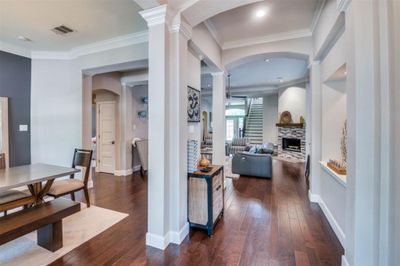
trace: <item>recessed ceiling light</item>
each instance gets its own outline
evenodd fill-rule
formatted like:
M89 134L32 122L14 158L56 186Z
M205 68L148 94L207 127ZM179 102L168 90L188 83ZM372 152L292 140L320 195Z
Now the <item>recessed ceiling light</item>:
M208 87L211 87L211 84L208 84Z
M24 36L20 35L19 37L18 35L18 39L22 41L28 42L32 42L32 40Z
M255 16L258 18L264 17L265 16L267 12L263 9L260 9L256 11Z
M344 75L347 75L347 71L344 71Z
M270 60L271 59L267 58L263 60L266 62L269 62Z

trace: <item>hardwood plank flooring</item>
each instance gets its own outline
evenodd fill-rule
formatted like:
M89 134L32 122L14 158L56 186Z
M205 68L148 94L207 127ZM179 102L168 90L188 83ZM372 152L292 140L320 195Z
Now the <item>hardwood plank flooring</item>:
M164 252L144 245L147 226L147 180L138 174L126 177L117 177L105 174L99 174L94 178L95 188L90 191L90 196L94 205L122 212L130 213L128 217L99 235L85 243L56 261L51 265L280 265L341 265L341 256L344 251L318 205L308 201L307 192L303 171L303 165L278 161L274 161L274 171L272 180L243 177L233 180L229 178L225 194L225 210L223 219L216 226L215 234L210 237L202 230L191 230L189 235L180 246L171 244ZM79 194L76 199L84 201L83 195Z

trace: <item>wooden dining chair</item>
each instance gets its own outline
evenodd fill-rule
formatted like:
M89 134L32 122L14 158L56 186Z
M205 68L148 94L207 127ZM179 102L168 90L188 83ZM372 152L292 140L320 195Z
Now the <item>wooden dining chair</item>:
M48 192L47 195L57 198L66 195L70 194L73 201L75 201L75 195L74 193L80 190L84 191L86 202L88 207L90 207L90 202L88 190L88 183L91 164L92 155L93 151L91 150L79 149L75 149L74 155L73 157L72 168L84 168L81 170L83 180L75 179L75 174L72 174L69 179L57 181L54 182Z
M30 204L34 203L34 197L30 194L23 191L15 190L6 190L8 191L0 192L0 212L3 212L5 216L6 215L8 210L16 208L21 207L27 208ZM5 159L5 154L0 154L0 169L4 169L6 168Z

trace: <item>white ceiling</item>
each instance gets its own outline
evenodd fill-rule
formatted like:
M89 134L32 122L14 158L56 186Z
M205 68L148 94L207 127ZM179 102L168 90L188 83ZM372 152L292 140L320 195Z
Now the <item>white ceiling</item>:
M268 58L261 55L256 57L253 57L251 61L247 61L227 70L231 75L231 88L248 88L277 87L285 83L290 83L304 78L309 74L307 69L308 65L307 59L283 57L274 57ZM202 88L207 89L212 87L212 77L209 73L202 75ZM278 79L278 78L282 78L282 82ZM270 60L267 62L264 60L266 59Z
M310 31L311 28L321 6L321 0L267 0L256 3L250 4L221 13L213 17L206 22L210 24L213 31L221 46L241 40L248 39L279 35L279 34ZM255 14L258 10L264 10L267 14L263 17L256 17Z
M22 46L31 50L60 51L69 50L76 47L104 40L145 30L147 27L145 22L138 13L141 9L133 0L40 0L0 0L0 41L13 45ZM63 24L77 31L71 34L64 36L57 35L49 29ZM24 42L18 39L18 36L24 36L32 40L32 42Z

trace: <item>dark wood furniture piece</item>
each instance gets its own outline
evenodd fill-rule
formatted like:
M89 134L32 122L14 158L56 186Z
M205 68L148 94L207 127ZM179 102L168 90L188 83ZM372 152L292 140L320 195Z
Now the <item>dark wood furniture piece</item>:
M8 190L6 191L0 192L0 212L4 212L4 215L7 215L7 210L8 210L23 206L25 208L26 208L31 204L34 202L34 198L28 193L22 192L24 191L12 190ZM6 167L6 161L5 154L0 154L0 169L5 169Z
M195 228L206 229L209 236L213 234L215 225L222 216L224 209L224 179L223 166L212 165L212 170L209 172L201 172L200 170L188 174L188 221L190 226Z
M75 176L73 172L70 176L70 179L58 181L54 182L48 191L47 195L57 198L66 195L70 194L73 201L75 201L75 195L74 193L80 190L84 191L87 207L90 207L90 200L88 190L88 183L91 164L92 155L93 151L91 150L79 149L75 149L74 154L72 165L72 168L80 167L84 168L84 172L82 172L83 180L78 180L74 178Z
M46 249L53 252L59 249L63 246L62 219L68 216L80 211L80 203L64 199L55 199L55 200L18 212L0 218L0 245L6 243L36 230L37 230L37 244Z
M56 178L67 176L80 171L80 170L69 168L45 164L30 164L32 165L27 165L15 167L4 169L0 169L0 194L10 190L24 186L28 186L29 191L33 199L33 203L30 205L35 206L44 203L43 197L44 197ZM43 187L42 182L46 182Z

